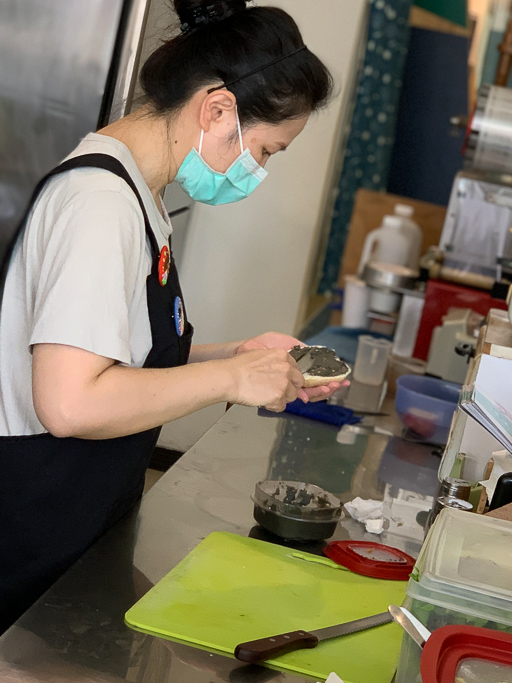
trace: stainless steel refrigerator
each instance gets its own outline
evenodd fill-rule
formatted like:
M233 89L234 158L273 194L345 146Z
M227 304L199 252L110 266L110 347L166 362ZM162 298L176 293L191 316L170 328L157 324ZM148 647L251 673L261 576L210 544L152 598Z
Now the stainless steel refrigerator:
M37 181L76 147L85 134L123 115L130 104L137 73L138 61L151 0L0 0L0 263L3 258Z

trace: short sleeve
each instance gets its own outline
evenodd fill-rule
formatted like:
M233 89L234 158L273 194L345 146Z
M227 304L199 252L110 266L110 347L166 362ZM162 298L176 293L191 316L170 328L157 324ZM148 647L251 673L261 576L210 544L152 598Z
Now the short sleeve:
M41 257L39 281L35 283L33 325L30 337L30 346L40 343L54 343L74 346L126 364L130 364L130 306L144 270L145 238L143 218L139 208L120 192L108 191L97 191L75 195L54 218Z

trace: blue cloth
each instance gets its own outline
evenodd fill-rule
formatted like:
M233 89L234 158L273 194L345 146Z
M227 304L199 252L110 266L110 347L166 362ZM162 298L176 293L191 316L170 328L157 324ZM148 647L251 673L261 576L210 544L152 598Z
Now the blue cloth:
M329 424L341 427L346 424L351 425L359 423L362 418L358 417L354 417L354 411L345 407L319 402L314 402L306 404L299 399L287 405L285 412L320 421Z

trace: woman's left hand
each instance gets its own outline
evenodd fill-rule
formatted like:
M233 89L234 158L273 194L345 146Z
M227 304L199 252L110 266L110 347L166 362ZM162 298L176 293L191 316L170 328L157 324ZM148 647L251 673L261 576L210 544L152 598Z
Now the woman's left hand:
M254 350L276 349L277 348L289 351L295 346L305 346L305 344L297 339L291 336L279 333L272 332L268 332L251 339L245 341L238 346L235 351L235 355L241 353Z
M350 385L348 379L341 382L331 382L328 384L317 387L310 387L304 389L308 396L308 400L312 402L324 401L341 389Z
M235 354L243 353L248 351L277 348L285 349L289 351L296 345L305 346L303 342L291 336L273 332L268 332L246 341L239 345L235 350ZM349 381L334 382L318 387L304 388L299 396L305 403L322 401L327 399L342 388L349 385Z

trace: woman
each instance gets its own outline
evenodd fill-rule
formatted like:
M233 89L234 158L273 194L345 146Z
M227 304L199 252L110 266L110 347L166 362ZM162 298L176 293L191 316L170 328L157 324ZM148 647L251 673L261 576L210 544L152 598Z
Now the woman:
M5 628L140 497L146 468L162 424L221 401L282 411L288 401L324 398L341 386L337 384L305 391L302 376L286 351L296 340L276 333L225 345L191 346L192 328L187 318L170 245L171 227L160 197L165 186L175 179L194 200L215 204L237 201L251 193L266 176L265 165L270 156L286 148L303 129L310 114L328 101L332 79L323 64L305 47L296 24L284 11L273 8L247 8L244 0L174 0L181 23L181 35L163 44L145 63L141 79L147 102L136 112L94 134L89 134L67 160L39 184L10 260L1 312L0 357L0 429L2 542L0 556L0 617Z

